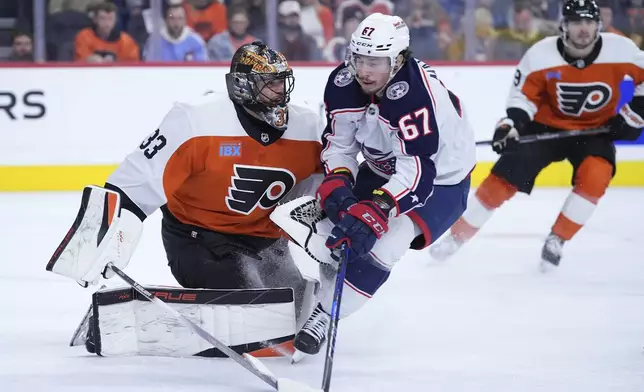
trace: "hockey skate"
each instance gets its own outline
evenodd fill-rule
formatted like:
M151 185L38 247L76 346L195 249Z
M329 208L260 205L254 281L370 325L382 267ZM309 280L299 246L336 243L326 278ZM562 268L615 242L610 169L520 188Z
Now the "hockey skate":
M465 242L458 239L452 234L449 234L444 237L432 245L429 250L431 257L436 260L441 261L445 261L456 253Z
M562 256L562 252L564 240L552 233L547 237L542 250L540 269L542 272L546 272L558 266L560 262Z
M302 354L314 355L318 353L325 342L330 320L330 317L321 307L319 303L307 321L302 328L297 334L294 341L294 345L296 352L292 359L292 363L299 362L305 355Z

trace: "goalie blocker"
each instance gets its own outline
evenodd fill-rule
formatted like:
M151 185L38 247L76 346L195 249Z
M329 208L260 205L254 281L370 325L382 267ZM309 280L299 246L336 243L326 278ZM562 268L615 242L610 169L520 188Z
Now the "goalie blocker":
M167 287L148 287L146 289L240 354L249 353L256 357L282 356L294 352L292 343L296 330L293 292L292 288L231 290L186 289ZM93 294L91 309L72 339L71 346L85 345L88 351L103 356L142 355L180 357L192 356L213 357L225 357L223 353L193 333L184 325L178 322L175 317L147 300L131 287L102 289Z

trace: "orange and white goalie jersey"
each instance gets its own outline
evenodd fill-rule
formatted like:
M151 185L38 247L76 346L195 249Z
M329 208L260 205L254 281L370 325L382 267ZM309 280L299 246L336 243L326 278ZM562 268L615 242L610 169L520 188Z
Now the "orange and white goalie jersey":
M601 33L601 46L597 55L590 65L582 64L578 67L568 63L560 52L562 44L557 37L548 37L534 44L522 58L516 71L506 107L523 109L529 116L530 120L555 128L567 130L596 128L604 124L615 115L620 96L620 84L625 78L635 83L635 96L644 96L644 55L629 38L610 33Z
M286 194L302 192L301 185L310 184L316 173L321 173L320 117L316 112L304 107L289 104L288 128L280 138L267 146L249 136L240 123L234 105L226 95L214 94L202 98L194 103L177 103L164 118L159 128L142 142L138 149L132 151L106 182L117 187L147 216L166 203L171 213L182 222L215 231L234 234L278 238L280 230L270 220L269 215L277 204Z

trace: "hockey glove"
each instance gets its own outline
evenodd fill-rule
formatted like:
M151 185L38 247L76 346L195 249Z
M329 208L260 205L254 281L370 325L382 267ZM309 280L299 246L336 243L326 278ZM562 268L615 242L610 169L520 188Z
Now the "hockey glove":
M515 150L518 146L519 134L512 119L508 118L504 118L498 123L494 133L492 147L497 154L501 154L507 151Z
M331 249L338 248L342 243L346 243L351 250L352 255L356 258L368 253L372 249L376 242L382 235L388 231L388 217L373 201L360 201L350 207L333 229L326 242L326 246Z
M352 191L353 183L353 179L350 172L345 169L337 169L331 174L326 176L316 191L316 195L322 208L333 224L337 224L340 220L340 214L345 213L350 206L358 202L358 200Z
M644 119L633 110L629 104L625 104L620 110L617 116L613 117L608 123L610 130L610 137L614 140L624 140L633 141L639 138L644 127Z

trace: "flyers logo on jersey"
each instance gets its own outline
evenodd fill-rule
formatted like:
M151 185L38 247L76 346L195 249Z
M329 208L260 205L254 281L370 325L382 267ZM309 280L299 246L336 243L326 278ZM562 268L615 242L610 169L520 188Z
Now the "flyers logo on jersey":
M236 164L234 167L234 175L232 178L232 186L228 188L228 195L226 198L226 204L230 210L246 215L250 214L258 207L264 209L269 209L274 207L282 197L288 193L294 186L296 181L294 174L285 169L259 166L254 166L240 165Z
M612 89L608 84L600 82L586 83L565 83L561 82L556 84L558 107L561 112L565 114L578 117L583 115L584 112L595 112L603 108L610 100L612 96Z

